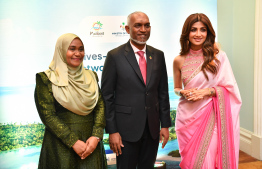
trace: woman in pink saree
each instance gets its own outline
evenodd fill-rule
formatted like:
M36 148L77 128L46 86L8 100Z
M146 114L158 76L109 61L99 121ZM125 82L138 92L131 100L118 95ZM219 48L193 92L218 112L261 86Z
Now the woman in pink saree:
M207 16L203 14L196 13L189 16L184 23L180 40L181 48L180 55L175 58L173 65L174 77L175 93L181 96L177 110L176 119L176 130L181 158L180 168L185 169L234 169L238 168L239 143L239 113L241 105L241 99L238 87L235 79L228 59L225 52L219 50L215 44L215 33L211 23Z

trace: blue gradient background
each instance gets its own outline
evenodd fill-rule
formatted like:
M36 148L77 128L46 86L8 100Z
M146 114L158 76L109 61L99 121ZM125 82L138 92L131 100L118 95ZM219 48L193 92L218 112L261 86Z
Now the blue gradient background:
M34 0L25 0L21 1L15 0L0 0L0 80L0 123L24 123L41 122L35 107L33 95L35 83L35 73L46 70L52 59L56 41L59 36L65 33L71 32L77 34L81 34L79 26L80 22L87 16L126 16L130 13L136 11L143 11L148 15L151 23L151 35L148 44L164 51L165 55L168 74L169 90L171 106L174 110L178 104L178 99L173 92L172 66L174 57L178 55L180 50L179 40L183 24L185 20L190 14L198 12L206 14L210 19L216 32L217 28L217 0L143 0L124 1L122 0L99 0L95 1L83 0L68 1L62 0L51 1L51 0L40 1ZM5 152L0 152L0 168L36 168L38 162L40 147L33 146L31 147ZM123 42L104 43L98 44L102 51L108 51L128 41L128 36ZM159 151L159 155L164 154L173 149L177 149L177 144L173 143L168 143L167 148ZM86 46L86 52L87 54L90 46ZM103 56L107 54L105 52L101 52ZM92 64L97 64L93 60ZM20 159L15 161L13 159Z

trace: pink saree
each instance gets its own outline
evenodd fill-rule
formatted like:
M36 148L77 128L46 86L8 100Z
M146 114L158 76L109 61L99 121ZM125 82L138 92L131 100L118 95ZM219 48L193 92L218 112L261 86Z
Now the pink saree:
M183 82L185 89L188 89L197 87L200 89L213 87L216 91L216 96L211 98L206 97L202 100L194 102L189 101L182 97L181 98L177 109L176 122L176 130L181 158L180 168L185 169L234 169L238 168L239 142L239 113L241 105L241 100L239 90L232 71L228 58L224 52L221 51L217 56L221 63L219 71L216 76L208 72L209 81L207 81L201 69L202 63L195 67L190 75L186 75L187 77Z

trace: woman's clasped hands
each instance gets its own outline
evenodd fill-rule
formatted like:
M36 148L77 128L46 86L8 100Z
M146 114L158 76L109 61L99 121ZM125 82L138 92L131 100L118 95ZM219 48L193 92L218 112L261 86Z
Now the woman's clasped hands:
M193 101L193 102L203 99L204 97L209 95L209 90L207 88L205 89L191 88L193 89L182 90L181 93L183 97L189 101Z
M86 143L80 140L77 141L72 147L75 152L79 155L82 160L86 158L88 156L92 154L92 152L96 149L98 142L99 144L99 139L97 139L97 137L92 136L88 139L87 139Z

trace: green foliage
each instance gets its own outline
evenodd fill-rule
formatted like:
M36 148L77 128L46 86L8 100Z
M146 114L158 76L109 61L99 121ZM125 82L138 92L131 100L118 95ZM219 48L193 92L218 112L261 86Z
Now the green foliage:
M172 140L177 139L177 135L176 134L175 129L173 126L169 131L169 140Z
M11 124L4 124L0 123L0 152L14 149L24 147L36 145L41 145L43 140L44 133L45 127L42 123L35 123L29 124L29 123L24 125L15 123ZM170 135L169 140L172 140L177 138L174 128L175 124L176 112L176 110L170 110L171 122ZM109 144L109 140L107 137L106 139L102 139L105 144Z
M179 150L174 150L176 151L172 151L168 153L168 156L177 157L181 157L180 152L179 154Z
M0 152L14 149L24 147L35 145L41 145L43 139L45 127L43 124L39 123L26 124L24 125L15 123L11 124L4 124L0 123Z
M169 130L169 140L173 140L178 138L177 137L175 130L175 126L176 114L176 110L175 109L171 109L170 112L171 122L171 126Z
M172 128L173 127L175 126L176 114L176 110L174 109L172 110L170 110L171 124Z
M109 138L105 138L104 140L103 138L103 143L105 144L109 144Z

